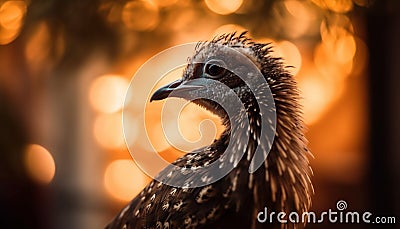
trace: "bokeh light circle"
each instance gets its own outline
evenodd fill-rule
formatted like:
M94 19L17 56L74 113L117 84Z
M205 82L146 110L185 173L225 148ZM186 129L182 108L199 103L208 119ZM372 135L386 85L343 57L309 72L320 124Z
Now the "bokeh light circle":
M138 194L140 190L144 188L147 183L147 178L135 164L132 160L124 160L116 160L110 163L107 167L105 171L104 178L104 185L106 189L113 197L122 201L128 201Z
M26 147L24 155L24 163L27 171L31 178L36 181L43 184L48 184L53 180L55 173L56 168L55 163L53 157L49 151L41 145L35 144L31 144Z
M233 13L239 9L243 2L243 0L205 0L205 2L208 8L215 13L222 15L232 14Z

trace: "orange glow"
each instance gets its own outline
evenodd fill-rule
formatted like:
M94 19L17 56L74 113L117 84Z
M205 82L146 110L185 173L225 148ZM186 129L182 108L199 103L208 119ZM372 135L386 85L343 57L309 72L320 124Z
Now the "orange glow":
M129 85L128 80L119 76L111 75L107 75L98 78L93 81L90 88L90 92L89 96L91 104L95 109L101 112L107 113L111 113L116 112L122 109L124 103L125 95L127 89Z
M231 14L235 12L239 9L243 2L243 0L205 0L205 2L208 8L215 13L223 15Z
M329 88L328 90L327 86L320 77L307 77L299 82L299 86L301 91L304 98L303 103L303 109L304 113L305 121L309 125L316 122L320 117L326 106L330 101Z
M129 147L133 146L136 142L138 137L139 131L140 125L139 127L139 122L135 117L135 116L126 112L125 114L124 112L123 129L124 127L123 132L125 139L126 143Z
M351 73L353 64L351 60L346 63L341 63L337 61L335 53L333 53L332 49L322 44L320 44L316 46L314 56L314 62L316 66L316 67L323 75L325 77L331 78L337 80L342 80L344 79Z
M295 0L289 0L284 2L285 7L290 14L295 17L301 20L307 20L314 19L315 17L309 10L305 5L304 2Z
M174 31L169 31L174 34L172 37L171 45L180 45L184 43L193 42L210 39L210 34L212 34L214 29L220 24L219 20L206 20L204 16L202 11L198 10L194 7L187 7L180 9L177 7L170 11L174 12L179 11L176 13L172 13L165 18L163 24L168 25ZM184 3L179 5L185 5Z
M345 85L343 80L338 80L334 78L327 78L320 75L320 73L313 68L309 68L307 72L303 72L301 77L299 81L299 87L303 98L302 100L305 122L309 125L316 123L325 113L342 94L344 90Z
M329 30L326 26L324 22L321 25L321 35L323 42L323 44L330 54L335 58L337 62L342 63L346 63L352 60L355 54L356 50L356 44L353 36L347 29L340 26L336 26L334 25L329 27ZM352 27L350 25L350 30Z
M24 1L5 1L0 7L0 45L8 44L14 40L19 34L20 29L22 25L24 16L26 12L26 5Z
M35 72L36 71L42 66L44 65L46 60L49 55L50 51L50 46L48 45L50 41L50 36L47 24L43 22L37 26L36 30L32 33L30 38L27 43L25 50L25 56L31 70Z
M288 70L294 75L296 75L299 71L301 67L302 62L302 58L299 50L296 45L288 41L282 41L277 43L275 48L274 49L275 53L276 51L276 56L285 58L284 59L284 61L287 66L292 66L295 68L289 68Z
M239 25L235 24L226 24L217 28L214 33L214 36L218 36L226 33L230 33L235 31L239 32L239 33L247 30L247 29Z
M5 29L0 31L0 45L5 45L10 43L15 40L18 36L19 35L19 31L17 30L5 30Z
M353 67L352 72L353 76L363 74L363 72L366 68L367 61L369 58L368 48L364 41L358 38L355 38L357 50L353 61Z
M345 16L338 16L333 19L332 25L327 26L326 22L323 21L320 26L320 31L322 40L324 45L326 45L330 52L335 56L336 60L342 63L346 62L351 61L355 54L356 50L356 44L353 35L354 29L352 24L349 18Z
M149 137L151 144L153 148L150 148L147 145L141 144L146 142L144 141L140 141L140 139L138 143L142 146L141 147L149 151L153 151L153 149L157 152L160 152L165 150L169 148L171 146L170 145L165 136L162 124L161 122L153 119L152 121L148 122L146 120L146 125L147 137L146 135L140 135L139 138L145 138Z
M314 54L314 62L317 69L322 73L324 77L327 77L335 81L341 81L351 74L353 67L353 63L357 49L356 41L352 33L353 27L348 17L343 16L339 16L334 19L334 24L327 27L326 23L322 22L320 27L322 43L316 46Z
M161 121L161 116L163 107L167 100L163 100L147 104L145 110L145 117L144 119L146 130L139 130L142 131L138 136L138 142L139 146L147 151L154 151L159 152L164 151L171 147L164 134L163 125ZM183 68L179 68L170 72L163 77L153 88L153 92L159 88L181 77ZM168 98L168 102L169 104L168 109L179 109L179 104L178 99ZM151 145L147 144L149 138ZM168 120L168 118L165 119Z
M260 38L257 38L256 41L260 43L265 43L265 44L269 43L273 43L272 44L275 48L276 43L275 42L272 38L264 37Z
M125 144L122 125L122 116L119 112L114 114L106 114L100 115L95 119L94 126L94 134L95 138L100 145L105 148L109 149L113 149L124 148Z
M325 20L321 22L320 27L321 38L324 40L327 36L333 36L331 35L339 36L350 33L350 34L354 33L354 28L352 23L349 17L345 15L339 14L335 14L328 19L328 21Z
M185 154L181 152L183 151L174 148L170 148L167 150L162 152L158 152L159 156L169 163L172 163L178 159L178 158L183 156Z
M314 56L314 64L319 73L309 75L313 76L305 78L300 82L300 86L304 94L304 106L306 121L308 124L315 123L332 104L339 99L343 92L346 84L345 79L352 73L357 49L357 45L353 33L353 27L347 16L336 16L328 28L324 22L320 25L322 42L315 47Z
M179 1L177 0L155 0L154 2L160 7L166 7L171 6L177 3Z
M179 128L183 136L189 141L194 142L199 140L205 137L204 135L209 135L211 141L215 139L216 133L216 121L218 121L218 118L212 116L205 110L197 105L192 103L188 103L182 110L181 114L179 118ZM204 144L209 144L212 142L207 142Z
M352 0L327 0L325 1L326 7L335 12L340 13L345 13L353 9L353 4Z
M211 144L215 138L217 133L217 125L220 124L218 118L210 116L207 111L194 104L186 102L184 106L179 108L181 109L178 117L174 117L178 121L170 120L166 121L163 125L166 138L172 146L182 151L186 152L190 152L198 148Z
M138 1L131 1L127 2L123 8L122 13L122 20L126 27L130 29L139 31L150 30L154 29L157 25L159 21L159 11L157 6L151 1L142 0Z
M134 197L144 188L148 181L146 176L137 166L132 160L115 160L108 165L105 171L104 178L104 185L109 194L113 197L119 200L124 201L129 201Z
M325 1L327 0L311 0L311 2L312 2L316 5L323 9L327 9L325 8L327 7Z
M335 44L336 52L335 51L336 60L340 63L347 63L352 61L356 51L356 44L353 36L349 35L346 35L337 40Z
M43 147L39 145L35 144L31 144L26 147L24 157L24 161L26 169L31 178L38 182L43 184L47 184L51 182L54 177L55 173L55 163L53 158L49 151Z
M307 1L288 0L283 2L284 6L288 13L293 17L287 17L285 25L286 29L291 32L286 34L292 38L297 38L304 34L308 32L311 25L315 23L316 18L316 14L310 6Z
M337 13L344 13L348 12L353 9L353 1L357 3L355 4L359 4L356 2L360 2L362 4L368 0L311 0L312 2L318 6L323 9L329 9Z
M185 30L188 26L189 28L190 23L192 23L197 19L196 17L198 12L193 9L189 8L188 8L176 15L175 14L170 16L166 18L168 24L169 23L171 27L171 28L177 31L178 32L182 32L182 30Z
M0 24L3 28L7 29L12 30L18 29L21 25L24 15L26 11L26 5L24 1L8 1L4 3L3 3L0 8Z

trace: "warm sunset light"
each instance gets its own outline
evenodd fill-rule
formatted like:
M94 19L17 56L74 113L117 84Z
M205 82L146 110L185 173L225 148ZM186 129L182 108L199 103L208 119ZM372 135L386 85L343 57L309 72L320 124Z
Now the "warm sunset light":
M294 76L298 73L301 68L302 58L299 50L296 45L288 41L282 41L275 44L277 45L273 48L276 53L274 55L283 57L284 61L287 66L291 66L292 67L288 69Z
M49 48L48 44L50 41L50 34L48 26L46 23L41 23L39 24L38 24L27 43L25 50L25 56L28 63L31 69L34 71L38 70L39 66L40 66L47 61L48 63L48 57L50 53L50 46Z
M332 12L341 13L345 13L351 11L353 8L353 1L357 4L363 6L364 4L364 6L371 2L370 0L311 0L314 4L318 5L320 8L324 9L328 9L334 11Z
M98 78L93 81L90 90L89 98L92 106L97 110L101 112L108 113L112 113L121 110L124 104L125 94L129 84L128 80L119 76L110 75L106 75Z
M229 33L233 31L241 32L246 31L246 30L247 29L242 26L235 24L226 24L217 28L214 33L214 36L218 36L224 34Z
M351 73L353 64L352 60L342 63L337 59L332 47L322 44L316 46L314 54L314 62L316 67L321 74L325 77L330 78L333 80L343 80Z
M142 148L146 149L148 151L153 151L160 152L165 150L171 146L167 140L164 134L164 130L161 121L160 121L152 120L154 121L146 122L146 126L147 136L145 135L140 135L138 140L138 145ZM145 145L146 141L144 140L139 140L143 138L148 138L150 141L151 145L150 149L146 143Z
M345 13L349 11L353 8L353 4L352 0L329 0L325 1L326 6L331 10L338 13Z
M330 97L329 92L324 84L324 80L317 77L309 77L302 80L299 85L300 88L303 93L303 103L305 118L306 123L310 125L311 124L316 122L320 118L322 113L325 109L326 105L330 102Z
M173 5L177 3L179 1L177 0L154 0L155 3L160 7L168 7Z
M26 10L26 5L24 1L6 1L1 5L0 10L0 24L3 28L8 29L16 29L20 27L23 18Z
M286 9L290 14L298 19L303 20L309 20L316 17L314 16L310 10L310 9L311 8L306 6L307 2L306 1L288 0L283 2L285 3L284 4Z
M95 119L94 126L94 134L95 138L100 145L105 148L110 149L116 149L125 147L125 143L123 134L122 121L122 113L116 113L114 114L104 114L100 115Z
M123 131L124 137L128 148L135 145L138 137L138 135L140 131L139 130L141 127L138 119L135 115L127 113L124 114L123 123Z
M122 13L122 20L126 27L130 29L137 30L141 31L154 29L154 27L158 24L159 20L159 16L158 7L151 1L142 0L138 1L128 1L123 8Z
M352 33L353 29L353 25L351 23L349 18L344 16L338 16L334 18L337 24L328 26L325 22L321 22L320 30L322 41L320 44L315 47L314 58L314 62L317 69L322 73L324 77L327 77L335 81L339 81L344 79L352 73L353 63L357 48L355 39Z
M185 152L189 152L195 149L211 144L217 135L217 124L221 125L218 118L215 116L210 115L210 113L206 111L202 108L194 104L190 103L183 106L180 110L179 115L177 115L176 120L171 119L164 123L163 124L163 128L166 138L170 144L174 147Z
M302 102L304 114L305 122L309 125L316 123L325 113L342 94L344 89L344 85L343 81L336 80L331 78L322 77L319 72L315 69L311 70L311 69L303 74L300 81L299 79L299 87L302 94Z
M239 9L243 2L243 0L205 0L205 2L208 8L212 11L218 14L225 15L233 13Z
M322 41L323 44L329 53L335 58L337 62L342 63L346 63L352 61L356 51L356 45L353 34L354 30L349 18L344 16L336 18L338 25L332 25L328 26L325 22L321 23L320 30Z
M54 160L52 156L49 151L42 146L35 144L31 144L26 147L24 158L24 161L26 169L31 178L36 181L43 184L47 184L51 182L55 174L55 169L56 169Z
M26 5L24 1L7 1L0 5L0 45L8 44L14 40L18 36L20 28L21 28L26 11Z
M140 190L144 188L148 181L147 177L145 175L137 166L132 160L126 159L128 160L116 160L110 163L107 167L105 171L104 178L104 185L108 193L113 197L119 200L124 201L129 201L138 194Z
M297 38L301 36L310 32L309 29L313 24L316 20L317 17L315 13L315 9L312 6L308 1L288 0L282 2L285 8L290 15L288 18L288 22L283 26L286 26L289 31L287 35L293 38Z

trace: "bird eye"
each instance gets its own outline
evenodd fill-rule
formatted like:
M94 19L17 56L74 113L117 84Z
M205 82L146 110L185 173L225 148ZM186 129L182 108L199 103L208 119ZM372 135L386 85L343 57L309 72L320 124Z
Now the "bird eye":
M218 78L222 76L225 73L226 69L226 64L221 60L211 59L213 60L210 60L205 64L204 71L209 77L214 78Z

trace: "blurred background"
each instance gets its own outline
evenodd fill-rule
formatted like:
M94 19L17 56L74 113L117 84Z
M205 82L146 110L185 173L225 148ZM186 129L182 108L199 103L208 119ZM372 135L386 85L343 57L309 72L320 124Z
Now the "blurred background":
M343 199L348 203L348 210L369 211L378 216L400 216L400 171L399 167L400 157L400 64L400 26L399 1L381 0L245 0L85 0L0 0L0 228L101 228L151 180L133 162L126 145L145 155L149 150L142 139L146 137L138 125L139 110L131 110L126 114L131 138L124 141L122 125L122 111L125 93L134 74L150 57L167 48L184 43L208 40L221 33L247 30L256 41L273 42L276 55L283 56L297 79L303 95L304 116L308 129L309 146L316 158L312 160L315 192L312 210L318 212L336 208L336 201ZM179 118L180 130L186 139L205 145L222 131L219 120L196 106L187 105ZM146 111L146 127L154 148L169 162L183 154L163 137L160 114L163 102L148 104ZM366 224L356 225L338 225L342 228L366 228ZM199 124L205 119L213 120L213 125L204 127ZM326 224L323 228L336 228L338 224ZM132 97L128 102L133 103L140 98ZM396 228L386 224L383 228ZM136 95L146 94L137 90ZM307 228L319 228L317 224Z

